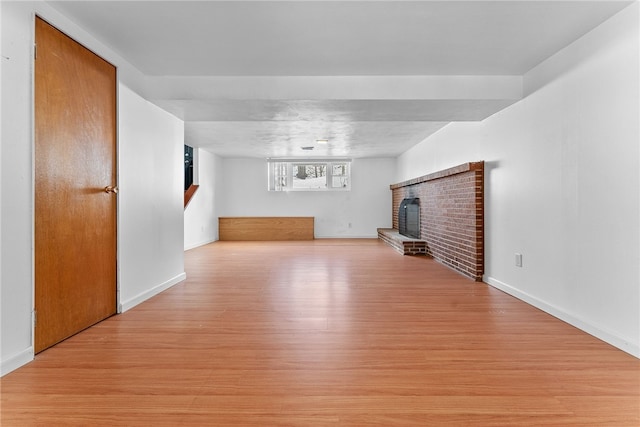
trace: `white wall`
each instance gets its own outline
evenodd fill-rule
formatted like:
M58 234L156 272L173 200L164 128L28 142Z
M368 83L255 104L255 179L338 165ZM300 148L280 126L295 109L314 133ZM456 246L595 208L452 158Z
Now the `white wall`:
M391 227L391 193L389 186L395 175L395 161L391 159L354 159L352 163L352 191L300 192L267 192L267 165L265 159L223 159L223 172L220 183L221 197L219 216L315 216L315 238L364 238L377 237L377 227Z
M2 275L0 283L2 327L1 336L1 371L5 373L31 359L33 354L31 334L32 286L32 180L31 67L31 46L33 42L32 10L26 5L1 2L2 14L1 30L2 34L1 64L2 68L2 141L2 190L0 194L2 201L1 245ZM12 153L10 160L5 153Z
M398 158L398 182L468 161L486 160L486 260L485 281L539 307L640 358L640 227L639 154L640 128L638 7L636 3L532 70L525 77L527 98L480 123L451 124ZM523 253L523 268L514 267L515 252Z
M196 163L194 170L194 181L200 186L184 212L184 249L186 250L218 240L217 214L220 204L220 190L216 184L221 180L222 158L202 149L194 147L194 156Z
M2 55L3 49L0 49L0 82L2 82L2 63L7 59ZM2 242L2 199L0 196L0 242ZM2 332L2 307L1 300L2 290L0 286L0 335ZM0 102L0 141L2 141L2 106L3 102ZM0 255L0 283L2 283L2 256ZM2 145L0 142L0 165L2 165ZM2 25L2 9L0 6L0 25ZM0 83L0 99L5 99L2 95L2 86ZM2 354L2 340L0 337L0 358ZM2 189L2 174L0 170L0 189ZM2 31L0 31L0 48L2 45ZM3 250L0 243L0 254ZM0 376L1 374L1 368L0 370Z
M184 279L183 181L184 177L183 158L184 123L180 120L142 98L120 83L119 88L119 201L118 243L119 247L119 282L121 311L126 310Z
M0 231L2 235L0 261L2 268L0 280L0 310L1 324L0 373L4 374L28 362L33 359L31 313L33 308L33 265L32 242L33 213L32 84L34 17L36 13L118 67L118 78L137 90L143 90L139 72L88 34L43 2L0 2L1 14L1 90L2 156L1 160ZM126 162L121 158L119 183L122 187L118 216L120 229L119 258L120 302L130 305L136 302L136 298L174 280L183 272L182 261L183 234L182 215L182 136L175 135L181 124L173 121L169 128L177 150L176 168L180 179L177 200L171 198L176 190L164 180L161 185L166 185L167 194L160 198L144 198L145 203L133 206L128 199L142 189L133 185L148 186L150 177L174 176L176 172L164 156L158 164L145 163L146 170L130 171ZM144 122L154 128L161 114L149 106L142 106L139 99L123 90L125 101L119 104L120 108L140 117L126 117L124 123L129 122L128 129L122 129L128 142L118 148L126 153L128 150L149 155L158 147L149 145L149 136L157 136L154 129L146 128ZM131 209L139 209L153 216L145 219L154 226L145 230L146 238L160 234L154 242L164 245L157 259L149 260L146 253L135 253L135 249L144 250L128 233L141 221L139 212ZM130 181L135 172L147 176L136 184ZM168 139L160 139L163 150L171 144ZM143 262L144 270L132 267L137 262ZM128 139L127 133L136 134L136 139ZM146 137L138 141L137 137L146 133Z

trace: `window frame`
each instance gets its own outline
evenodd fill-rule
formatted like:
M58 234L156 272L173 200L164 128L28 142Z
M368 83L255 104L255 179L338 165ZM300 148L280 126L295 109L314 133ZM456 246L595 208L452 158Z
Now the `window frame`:
M344 158L317 159L315 158L267 158L268 174L268 191L300 192L301 191L311 192L340 191L351 191L351 181L352 159ZM303 165L307 166L321 164L325 166L325 187L319 188L294 188L294 166ZM346 177L346 185L337 187L333 187L334 177ZM345 166L346 173L338 175L334 174L334 166Z

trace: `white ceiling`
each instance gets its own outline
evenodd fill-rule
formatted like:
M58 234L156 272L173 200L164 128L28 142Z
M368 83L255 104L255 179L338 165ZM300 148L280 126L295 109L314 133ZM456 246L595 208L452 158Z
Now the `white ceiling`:
M51 1L51 5L103 42L147 76L145 97L185 121L185 143L210 150L224 157L316 156L395 157L451 121L482 120L522 98L522 75L625 7L632 1L508 1L392 1ZM329 139L328 145L316 145L315 139ZM301 146L316 146L314 151L301 150Z

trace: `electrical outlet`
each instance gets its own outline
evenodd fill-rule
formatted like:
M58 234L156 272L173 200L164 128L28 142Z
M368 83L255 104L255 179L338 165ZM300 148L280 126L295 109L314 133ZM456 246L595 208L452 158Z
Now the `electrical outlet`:
M515 253L515 265L518 267L522 267L522 254L518 253Z

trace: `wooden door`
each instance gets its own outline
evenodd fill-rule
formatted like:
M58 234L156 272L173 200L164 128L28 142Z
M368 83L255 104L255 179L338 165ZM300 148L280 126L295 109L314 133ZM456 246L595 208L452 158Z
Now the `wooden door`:
M116 187L116 72L114 67L41 19L36 18L35 101L35 298L36 320L34 346L37 353L94 324L116 312L116 195L104 187Z

